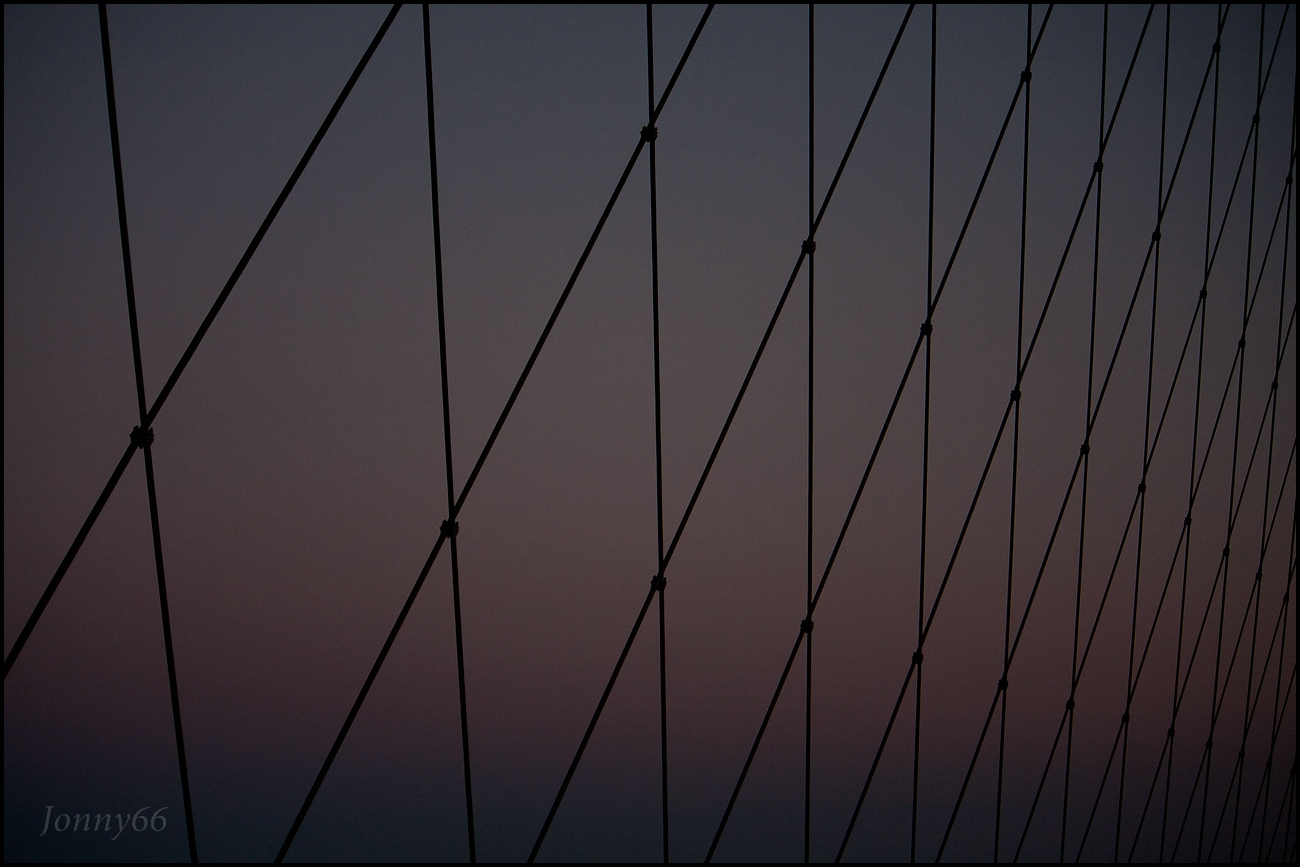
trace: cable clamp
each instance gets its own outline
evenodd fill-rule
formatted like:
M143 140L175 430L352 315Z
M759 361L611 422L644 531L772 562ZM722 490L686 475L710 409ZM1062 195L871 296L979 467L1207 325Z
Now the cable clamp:
M131 443L137 448L143 449L151 445L154 440L154 433L151 428L147 428L143 429L136 425L132 430L130 436Z
M1189 527L1191 526L1192 520L1189 513L1184 519L1184 526Z
M1140 494L1144 494L1147 489L1146 482L1140 482L1136 491Z
M1008 679L1004 676L999 680L998 685L998 690L1002 692L1006 692L1008 685Z
M1244 337L1239 339L1238 344L1238 349L1244 349L1246 344Z
M1258 125L1260 121L1260 116L1257 111L1252 118L1252 122L1254 125Z
M1285 183L1289 186L1293 181L1293 177L1290 173L1286 176Z
M1087 456L1090 452L1090 447L1089 443L1085 441L1080 447L1080 451L1081 455Z
M1272 766L1272 759L1270 758L1266 760L1265 767L1266 770L1271 770Z
M641 132L641 141L645 143L649 143L657 138L658 132L657 127L651 127L647 125L642 127Z
M1066 711L1073 711L1075 707L1075 701L1072 699L1068 699L1065 704Z
M923 654L919 649L913 653L912 658L912 663L917 666L920 666L923 662L924 658Z
M1284 604L1290 603L1289 602L1289 596L1290 596L1289 592L1285 593L1282 600Z
M1204 301L1207 297L1207 290L1203 287L1200 291L1198 296L1200 300Z
M1152 232L1152 242L1159 242L1161 239L1161 233L1159 229Z
M1123 724L1127 725L1130 721L1130 714L1126 711L1122 716L1121 720Z
M1020 81L1027 84L1031 82L1032 78L1032 71L1030 68L1026 68L1021 72L1020 77Z
M652 577L651 584L652 591L662 592L666 586L666 578L661 574Z
M448 538L454 538L458 535L459 523L447 519L442 522L440 528L441 535Z
M1278 387L1278 382L1275 378L1271 383L1271 391L1276 391Z
M1244 760L1245 755L1244 750L1239 750L1238 754L1237 755L1238 760Z
M814 624L811 618L806 618L800 622L800 633L811 635L814 627Z
M1167 737L1172 739L1175 734L1175 728L1171 726L1167 731Z
M816 243L812 238L808 238L802 243L801 250L804 255L810 256L816 251Z
M1095 162L1093 167L1094 171L1099 174L1103 172L1104 168L1104 163L1100 159Z
M1212 48L1212 53L1217 54L1221 51L1221 43L1217 39Z
M931 335L933 331L932 323L928 321L921 323L920 330L921 335L927 337Z
M1255 574L1255 580L1258 582L1262 580L1262 571L1257 571Z
M1208 738L1205 744L1205 748L1208 750L1213 748L1213 738Z
M1226 559L1230 554L1230 547L1226 546L1223 549L1222 554Z
M1020 388L1015 388L1010 393L1010 398L1013 403L1017 403L1020 401L1022 394Z

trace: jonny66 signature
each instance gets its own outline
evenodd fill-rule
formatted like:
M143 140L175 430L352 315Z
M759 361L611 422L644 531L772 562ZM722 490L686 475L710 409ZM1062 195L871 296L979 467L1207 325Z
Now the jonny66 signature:
M74 814L64 813L54 814L54 805L47 805L44 826L39 837L51 832L58 834L66 833L101 834L108 836L114 842L126 831L140 833L148 831L157 833L166 830L168 820L164 814L168 807L153 808L144 807L133 813L78 813Z

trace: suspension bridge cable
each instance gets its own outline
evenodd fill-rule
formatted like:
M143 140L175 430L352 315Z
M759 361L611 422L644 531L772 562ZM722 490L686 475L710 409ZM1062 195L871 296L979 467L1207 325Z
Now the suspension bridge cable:
M1248 220L1247 260L1243 294L1243 319L1247 315L1253 248L1256 184L1258 171L1259 133L1265 30L1265 6L1261 3L1259 38L1257 57L1257 89L1253 122L1256 128L1253 146L1251 184L1251 201ZM1243 717L1243 728L1248 731L1251 714L1251 687L1253 682L1261 593L1254 592L1255 607ZM1229 855L1236 850L1237 825L1240 811L1241 779L1244 773L1245 738L1239 751L1233 774L1238 780L1238 786ZM1264 482L1264 506L1266 510L1269 499L1275 429L1276 403L1274 403L1269 445ZM1239 372L1238 395L1238 415L1240 415L1245 362L1243 346L1243 361ZM1258 569L1255 578L1257 591L1262 575ZM1214 841L1219 836L1216 828ZM1211 854L1215 844L1213 840L1211 846Z
M190 788L184 740L164 566L154 471L151 452L153 433L147 421L147 412L124 187L110 42L106 4L99 4L98 11L113 164L119 229L129 321L137 401L140 425L132 431L132 439L144 452L154 558L157 578L173 723L177 752L190 861L197 864L198 858Z
M807 452L806 617L809 627L805 648L806 671L805 712L804 858L804 864L810 861L812 710L812 688L813 666L812 653L813 533L814 459L814 322L814 273L815 243L808 252L808 357ZM808 125L809 156L808 161L808 237L812 239L814 232L815 182L815 48L814 3L808 3L809 118Z
M1293 761L1279 813L1273 832L1270 837L1268 849L1264 860L1271 861L1273 847L1276 842L1277 832L1285 828L1282 851L1284 861L1287 857L1291 820L1295 813L1295 806L1296 784L1297 779L1295 762ZM1293 853L1291 858L1292 862L1296 860Z
M1144 461L1142 479L1148 474L1164 431L1166 422L1186 358L1192 336L1200 319L1204 299L1200 298L1193 313L1172 378L1166 394L1162 411ZM1105 607L1118 572L1120 562L1137 508L1145 492L1143 488L1144 482L1139 482L1138 489L1131 507L1128 520L1118 546L1108 580L1102 594L1081 659L1076 679L1080 679L1090 654ZM1017 859L1024 844L1049 772L1055 757L1055 753L1069 712L1069 700L1067 699L1060 726L1039 782L1037 793L1030 809L1017 851ZM1183 552L1182 544L1184 540L1182 536L1174 552L1156 614L1157 619L1162 608L1179 554ZM1268 260L1283 205L1287 199L1284 191L1264 255L1264 263ZM1155 624L1153 622L1142 657L1144 661L1154 635ZM1231 372L1224 388L1224 401L1231 384ZM1140 675L1142 667L1141 662L1134 676L1134 684ZM1174 686L1174 700L1177 701L1177 682ZM1257 295L1262 279L1262 274L1256 286ZM1202 463L1201 472L1203 476L1207 461ZM1195 496L1194 489L1190 499L1194 504ZM1072 691L1077 689L1077 682L1071 686ZM1193 479L1195 483L1196 477L1193 466ZM1185 521L1184 532L1188 526ZM1225 213L1224 224L1227 218Z
M1018 375L1023 363L1024 311L1030 130L1030 114L1032 82L1027 80L1025 88L1024 133L1022 156L1020 242L1019 250L1016 348L1015 370ZM1020 419L1020 403L1017 397L1014 409L1006 594L1002 667L1006 667L1010 645L1015 555L1015 534L1017 523L1017 502L1019 467ZM1007 715L1007 694L1005 688L1001 695L1001 710L994 832L993 860L996 864L1000 860ZM1029 56L1032 46L1032 4L1026 4L1026 68L1029 68ZM1104 98L1101 113L1102 129L1098 136L1104 135Z
M994 457L1006 428L1012 406L1019 397L1019 386L1028 367L1052 301L1081 220L1097 174L1097 166L1094 165L1054 278L1042 311L1025 354L1024 361L1018 374L1016 386L1005 410L984 468L951 556L937 595L932 605L923 636L927 635L932 626L944 591L950 578L965 535L968 529ZM840 850L841 858L856 820L892 729L902 699L905 694L922 648L914 654L893 712L888 723L870 770ZM1152 7L1149 11L1122 87L1104 141L1108 141L1119 111L1122 106L1127 87L1150 21ZM1102 389L1103 397L1114 365L1113 360ZM1027 69L1021 76L1022 86L1029 73ZM1016 642L1012 643L1012 655L1014 655ZM1005 684L1000 681L999 686L1000 691L1004 688ZM1129 317L1132 312L1132 304L1130 304ZM1147 264L1144 262L1143 274ZM1148 248L1148 259L1151 252ZM1031 593L1030 603L1033 597Z
M1138 527L1134 571L1134 583L1127 671L1125 715L1130 715L1142 569L1142 560L1146 511L1147 475L1151 452L1151 415L1154 379L1154 366L1159 287L1161 243L1158 224L1153 266L1151 320L1148 345L1148 358L1144 413L1143 472L1138 488ZM1162 81L1162 104L1157 211L1163 197L1167 114L1169 34L1169 9L1166 5L1165 38ZM1123 818L1123 795L1125 791L1129 729L1125 722L1124 737L1124 756L1121 765L1114 854L1114 860L1118 861L1119 843Z
M653 35L653 3L646 3L647 56L648 126L650 132L649 155L652 303L656 482L657 576L662 576L664 547L662 448L658 250L656 129L652 126L655 102ZM661 581L658 590L659 623L660 724L662 845L664 863L669 862L669 824L666 659L666 638L664 586Z
M459 513L557 319L646 143L647 134L644 130L571 275L476 463L463 486L449 516L441 526L439 535L375 661L296 817L276 858L279 863L285 856L372 685L444 543L453 531ZM659 115L698 39L700 33L712 10L711 5L705 11L655 111L655 119Z
M1094 241L1087 383L1087 406L1085 416L1085 441L1082 459L1082 472L1076 586L1073 625L1071 684L1077 683L1079 633L1085 551L1090 455L1088 444L1091 425L1094 385L1096 321L1103 175L1100 151L1101 130L1099 130L1099 147L1095 208ZM1060 860L1064 861L1064 854L1068 823L1070 780L1073 747L1075 692L1073 688L1067 706L1067 726L1060 848ZM1103 31L1101 59L1100 125L1104 125L1105 111L1105 93L1108 39L1109 4L1105 4L1103 10Z
M932 328L926 328L925 344L921 511L917 635L920 644L924 626L927 547L929 458L931 400ZM931 5L929 168L928 177L926 311L928 324L933 306L934 284L934 194L936 103L937 15L937 4ZM916 855L922 703L922 665L918 662L916 674L911 829L909 862L915 863ZM1022 238L1025 231L1022 218Z
M148 430L257 249L320 143L391 24L401 4L396 4L390 11L347 82L224 286L146 415L140 430ZM5 658L3 674L6 678L26 642L54 594L139 446L133 437L37 604Z
M454 507L455 497L449 395L449 380L446 345L444 290L437 160L436 153L436 136L429 9L427 3L422 5L422 23L430 168L434 250L443 426L448 511ZM453 523L447 528L450 539L450 550L463 765L469 861L476 863L476 848L463 643L462 619L457 545L458 523Z

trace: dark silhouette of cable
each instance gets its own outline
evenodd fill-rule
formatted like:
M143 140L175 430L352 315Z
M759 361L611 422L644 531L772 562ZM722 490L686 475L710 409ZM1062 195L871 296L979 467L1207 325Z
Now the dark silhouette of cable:
M1261 3L1259 39L1257 58L1257 91L1253 123L1256 128L1253 145L1250 204L1248 222L1246 270L1243 293L1243 321L1249 304L1251 270L1253 251L1255 201L1258 166L1260 109L1261 105L1265 25L1265 7ZM1262 570L1256 570L1254 590L1255 607L1243 717L1244 732L1249 730L1251 718L1251 689L1253 684L1260 601L1259 582L1262 578ZM1236 850L1237 825L1240 811L1241 777L1244 773L1245 737L1238 753L1233 775L1239 781L1229 854ZM1275 426L1275 421L1271 426L1264 485L1264 506L1267 510L1271 476ZM1242 363L1239 372L1237 410L1239 417L1242 394L1245 362L1244 345ZM1210 848L1212 854L1218 837L1217 828ZM1273 412L1275 420L1276 407L1274 403Z
M933 307L934 283L934 189L935 159L936 95L937 22L937 4L931 4L929 169L928 173L926 310L923 427L921 513L918 600L917 643L921 643L924 627L928 516L928 493L931 396L932 332L930 316ZM922 703L922 662L918 660L916 674L911 829L909 862L915 863L916 855ZM1023 251L1024 222L1022 218L1022 247Z
M657 577L662 577L664 546L662 448L659 306L658 238L657 227L657 167L656 148L657 130L648 125L650 133L649 153L652 298L656 479ZM661 750L661 789L663 862L669 862L668 746L667 733L666 647L664 583L660 581L658 587ZM652 125L655 104L653 36L653 4L646 3L648 111Z
M1159 213L1164 190L1168 84L1169 10L1166 6L1162 85L1162 103L1157 211L1158 220L1153 265L1151 321L1148 344L1148 360L1144 412L1143 471L1138 487L1138 525L1134 571L1133 603L1131 608L1130 631L1126 687L1125 720L1130 716L1142 571L1142 559L1145 530L1147 475L1151 452L1151 416L1154 376L1154 365L1159 289L1161 243ZM1113 859L1118 862L1122 823L1129 740L1129 726L1125 721L1123 753L1121 763L1115 839Z
M133 275L120 148L110 41L106 5L99 4L98 11L113 164L119 229L130 330L134 375L140 425L132 431L132 439L144 452L154 558L158 585L165 654L190 861L197 864L198 857L172 638L151 447L153 432L148 423Z
M1272 861L1273 846L1276 842L1277 832L1284 829L1282 852L1283 859L1287 860L1287 851L1289 844L1291 820L1295 814L1295 799L1297 783L1296 766L1293 761L1277 820L1274 825L1274 829L1270 838L1267 852L1263 860ZM1294 849L1290 857L1290 861L1296 861Z
M310 160L392 22L401 4L396 4L392 8L373 39L259 228L146 415L140 430L149 430L170 393L217 316ZM69 568L140 444L133 438L113 472L47 587L5 658L4 673L6 678L26 642Z
M276 858L277 862L283 860L373 683L444 543L455 530L457 517L544 345L646 143L647 136L644 129L631 156L522 372L457 499L448 518L441 525L439 535L337 736ZM712 9L710 5L706 10L656 108L655 117L660 113L685 64Z
M812 644L813 544L814 448L814 275L815 245L811 245L807 258L808 278L808 353L807 466L806 615L809 627L805 648L806 669L805 716L804 858L804 864L810 861L812 679L813 675ZM814 3L808 4L809 71L808 75L809 97L808 133L809 147L808 172L808 238L814 235L815 123L815 96Z
M435 119L429 12L427 3L422 5L422 26L425 68L426 101L430 166L436 287L444 444L448 511L454 507L455 499L450 413L443 277ZM454 522L444 530L450 538L450 549L463 765L469 861L476 863L476 847L464 660L462 620L457 544L458 524Z
M1032 79L1025 82L1024 135L1022 156L1020 243L1018 269L1016 356L1015 370L1018 375L1023 363L1024 309L1030 126ZM1003 651L1001 664L1005 669L1008 660L1012 611L1019 470L1020 402L1017 394L1013 412L1013 436L1009 518L1006 596ZM1000 862L1007 714L1007 691L1004 686L1001 695L1001 707L994 829L993 862ZM1032 45L1032 4L1026 4L1026 70L1029 66ZM1103 98L1102 121L1104 126L1104 102Z
M1077 684L1080 621L1086 536L1090 450L1089 445L1094 391L1096 320L1103 175L1101 149L1105 120L1105 93L1108 47L1109 19L1109 4L1105 4L1103 15L1098 159L1096 165L1094 240L1089 338L1087 387L1087 404L1085 416L1085 440L1083 449L1076 587L1073 621L1071 684ZM1068 828L1069 800L1074 728L1075 691L1073 687L1067 705L1067 726L1060 848L1060 860L1064 860L1065 845ZM1005 686L1002 697L1005 703Z

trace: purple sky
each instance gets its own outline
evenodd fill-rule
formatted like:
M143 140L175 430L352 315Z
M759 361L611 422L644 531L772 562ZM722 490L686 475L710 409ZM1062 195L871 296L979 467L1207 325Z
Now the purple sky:
M159 506L199 850L204 860L273 858L446 516L420 13L403 9L153 427ZM479 858L525 858L656 570L648 155L644 153L462 512L458 539ZM644 7L431 9L452 423L457 487L468 474L646 122ZM5 6L4 635L8 652L137 422L96 9ZM381 22L383 8L111 8L109 17L146 391L155 396ZM657 125L665 531L671 538L807 233L807 8L717 8ZM185 846L143 468L134 461L4 685L6 859L181 859ZM703 858L804 613L808 298L802 272L668 571L667 618L673 857ZM814 570L820 576L925 316L930 8L918 6L817 237ZM818 610L814 656L813 859L833 858L916 644L923 377L912 377ZM450 568L441 556L293 847L293 858L466 858ZM927 599L933 599L1014 383L1023 116L1018 108L934 320ZM933 858L1001 670L1011 463L1004 441L926 646L919 857ZM1014 608L1023 611L1084 435L1095 213L1089 204L1023 386ZM1102 8L1057 7L1033 68L1025 320L1036 323L1096 157ZM652 610L542 852L544 858L659 859L658 623ZM939 9L934 259L942 274L1024 65L1025 7ZM1199 443L1202 456L1287 173L1296 69L1292 11L1262 107L1257 169L1249 153L1208 288ZM1105 159L1096 332L1098 381L1115 346L1157 215L1164 8L1156 10ZM1017 840L1069 689L1080 520L1075 489L1011 676L1004 839ZM1141 473L1152 279L1146 275L1091 445L1082 618L1091 625ZM816 10L816 196L820 203L901 19L902 7ZM1203 280L1211 128L1208 102L1198 117L1163 227L1152 400L1164 402ZM797 665L717 857L802 858L803 663ZM1135 560L1130 539L1078 698L1069 837L1076 847L1124 704ZM1137 637L1147 635L1186 512L1198 345L1194 338L1149 479ZM1234 536L1225 617L1225 664L1258 564L1266 478L1273 508L1296 429L1294 332ZM1237 488L1268 396L1279 323L1295 305L1295 206L1277 229L1247 336ZM1254 109L1261 9L1235 6L1223 34L1213 215L1217 232ZM1181 559L1133 710L1125 829L1131 835L1169 721ZM861 860L908 857L913 700L909 695L848 854ZM1236 394L1233 384L1197 502L1187 595L1189 635L1203 614L1227 530ZM1214 37L1213 9L1176 7L1170 32L1167 172L1172 170ZM1182 811L1209 722L1217 604L1181 717L1173 803ZM58 813L168 809L168 831L104 839L40 833L49 804ZM1293 466L1262 571L1257 673L1285 591L1296 502ZM996 742L986 746L947 856L990 859ZM662 90L703 8L655 9L656 85ZM1222 802L1245 711L1244 656L1227 693L1210 801ZM1117 5L1109 14L1108 117L1147 9ZM1258 787L1272 721L1276 650L1248 748L1245 801ZM1063 791L1058 764L1026 854L1055 858ZM1110 858L1116 815L1112 784L1085 857ZM1295 697L1286 705L1271 804L1295 755ZM1281 686L1295 666L1294 616L1290 614ZM1268 52L1283 11L1263 10ZM1248 258L1251 174L1255 173L1254 241Z

